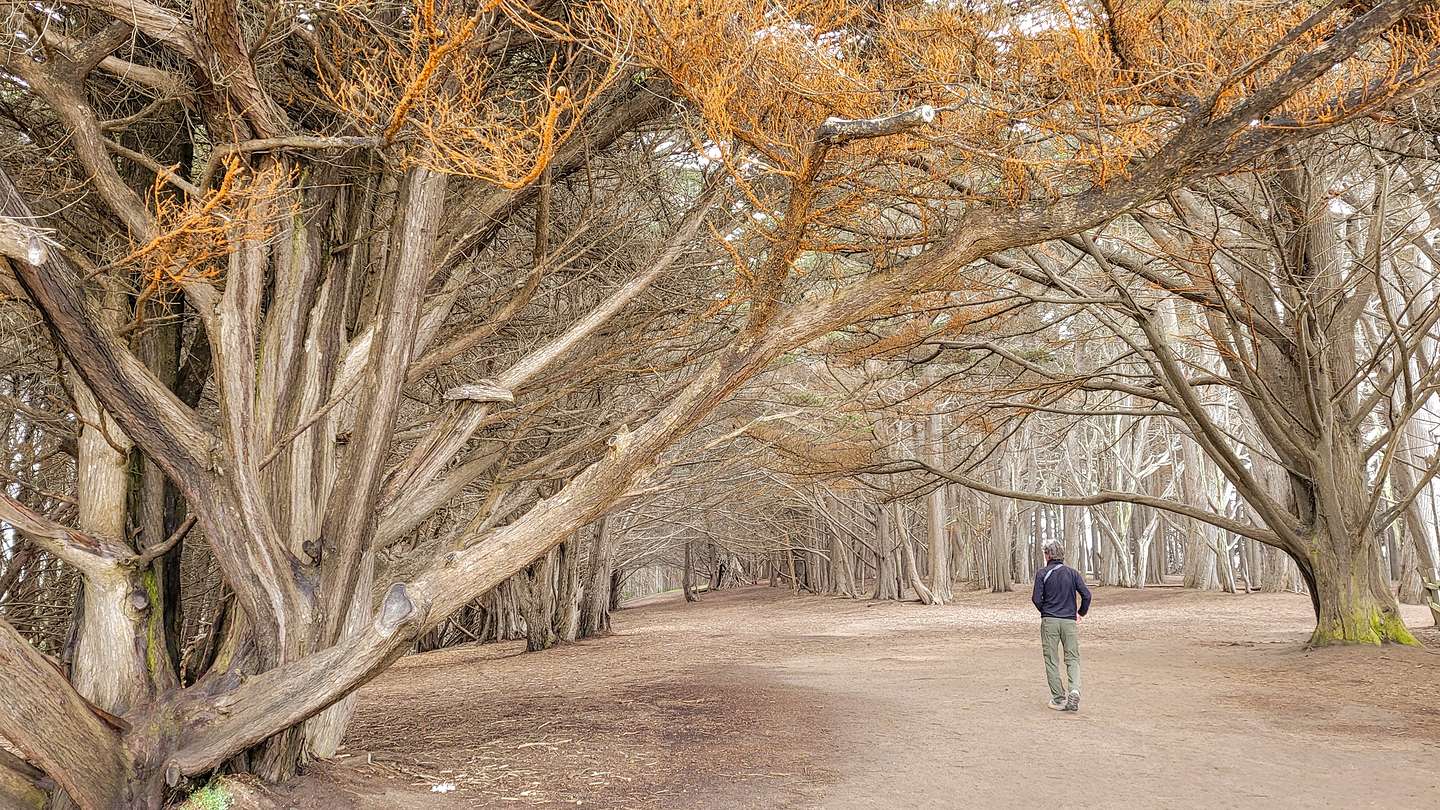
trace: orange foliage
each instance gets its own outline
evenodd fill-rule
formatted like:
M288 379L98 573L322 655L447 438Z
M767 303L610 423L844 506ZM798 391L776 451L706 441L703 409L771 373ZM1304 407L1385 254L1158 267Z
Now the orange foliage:
M1181 107L1214 98L1213 115L1223 115L1353 18L1333 3L1268 0L1037 0L1020 3L854 3L847 0L805 0L780 6L760 0L602 0L624 29L634 34L639 58L665 72L700 114L707 137L715 143L743 142L763 156L769 170L791 178L798 174L817 127L828 117L871 118L929 103L941 113L926 130L850 145L851 166L869 171L907 155L925 155L933 182L967 176L979 193L1006 198L1062 195L1124 176L1131 161L1143 156L1180 123ZM1383 46L1350 60L1292 98L1275 126L1316 127L1367 112L1397 90L1402 72L1435 61L1432 40L1397 31ZM1299 36L1285 38L1326 5L1333 8ZM1440 35L1440 17L1431 11L1425 25Z
M151 195L154 216L160 235L134 249L116 264L136 266L143 285L139 298L143 300L168 287L179 287L188 281L218 279L223 273L223 262L240 242L265 239L273 233L276 217L290 213L288 206L279 208L294 182L293 171L274 167L255 172L246 168L235 158L231 158L220 184L202 198L178 197L169 190L164 176L157 176Z
M1064 197L1122 180L1200 108L1210 117L1224 117L1354 18L1355 10L1321 0L1043 0L960 3L857 3L852 0L593 0L631 44L637 61L663 73L696 113L690 135L706 162L719 161L758 216L744 231L768 241L772 260L743 259L732 249L737 288L727 302L750 298L760 310L770 305L777 278L810 252L870 253L872 268L881 269L897 259L895 252L940 238L937 225L952 220L946 209L978 199L1003 206ZM1440 34L1434 14L1422 25L1407 25L1299 92L1259 127L1316 128L1371 112L1438 65L1429 35ZM814 140L827 118L870 119L923 106L939 113L929 125L821 150Z
M440 172L479 179L507 188L519 188L538 180L559 145L575 133L588 107L619 76L616 48L601 29L587 29L584 42L567 25L540 17L522 4L492 0L475 7L457 0L425 0L417 5L403 36L387 30L356 5L345 6L327 23L335 28L333 62L340 66L341 79L323 83L321 88L335 105L354 118L357 125L380 135L384 144L402 152L408 161ZM556 57L548 57L542 70L514 69L513 60L528 58L511 50L517 42L531 40L570 47L578 56L562 69Z

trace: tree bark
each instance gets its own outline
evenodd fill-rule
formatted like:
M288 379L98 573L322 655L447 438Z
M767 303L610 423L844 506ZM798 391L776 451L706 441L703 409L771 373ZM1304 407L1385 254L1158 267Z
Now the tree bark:
M553 607L555 550L552 550L515 577L522 614L526 627L527 650L533 652L545 650L554 646L558 639L553 626Z
M942 484L935 486L927 496L927 534L930 569L929 591L935 604L945 604L953 599L953 578L950 554L950 543L946 525L948 520L947 487ZM943 463L943 439L942 416L936 412L929 415L926 425L925 446L928 451L930 465L940 467Z
M928 605L942 604L934 596L925 583L918 570L911 537L909 532L900 520L900 506L898 502L893 502L891 508L895 518L896 529L899 534L898 540L901 551L903 574L919 601Z
M1011 530L1013 503L1010 499L998 496L991 496L991 516L989 558L990 566L987 574L992 592L999 593L1013 590L1011 571Z
M684 546L684 558L682 566L682 589L685 602L689 603L698 601L693 584L693 541L687 541Z
M45 810L48 798L46 793L54 788L54 784L37 769L0 748L0 806L12 810Z
M609 633L610 625L611 579L615 541L609 515L600 518L594 525L587 569L588 573L580 615L580 634L583 638Z
M558 560L557 571L557 591L555 599L554 630L560 641L570 642L577 640L580 630L580 613L582 596L581 585L581 573L579 565L579 533L575 532L557 547Z
M889 510L884 506L875 506L876 554L877 558L875 590L872 599L877 600L897 600L901 597L896 562L897 547L894 538L895 528L888 516Z
M1367 533L1356 536L1334 531L1324 521L1310 537L1310 547L1321 551L1310 558L1308 572L1302 565L1302 573L1307 575L1307 583L1319 600L1319 617L1310 643L1315 646L1337 643L1356 643L1377 644L1393 642L1413 645L1417 643L1401 619L1394 595L1382 577L1377 542Z
M158 810L158 793L148 784L133 785L132 778L151 784L158 778L152 763L148 769L141 763L133 763L121 743L120 734L101 720L81 695L66 682L55 665L35 650L6 623L0 620L0 676L6 685L6 696L0 703L0 724L9 739L33 763L49 774L84 810L112 810L129 806L127 791L156 794Z

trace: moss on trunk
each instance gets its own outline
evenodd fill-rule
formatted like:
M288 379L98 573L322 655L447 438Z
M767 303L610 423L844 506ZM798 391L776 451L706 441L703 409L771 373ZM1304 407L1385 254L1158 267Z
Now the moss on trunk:
M1312 647L1339 643L1376 645L1388 643L1419 645L1404 623L1394 596L1380 576L1374 545L1359 541L1339 550L1332 547L1323 554L1312 555L1313 567L1309 584L1314 590L1318 611L1316 627L1310 641Z

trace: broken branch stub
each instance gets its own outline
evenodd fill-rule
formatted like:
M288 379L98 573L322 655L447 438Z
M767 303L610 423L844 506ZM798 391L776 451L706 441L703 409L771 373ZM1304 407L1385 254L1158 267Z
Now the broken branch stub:
M10 217L0 216L0 254L15 261L21 261L33 266L38 266L46 260L48 253L47 238L40 230L25 225Z

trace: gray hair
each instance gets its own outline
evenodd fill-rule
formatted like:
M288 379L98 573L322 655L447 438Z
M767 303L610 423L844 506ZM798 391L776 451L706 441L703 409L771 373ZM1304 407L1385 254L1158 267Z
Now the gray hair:
M1042 548L1044 553L1052 559L1064 559L1064 548L1060 542L1054 539L1045 541Z

